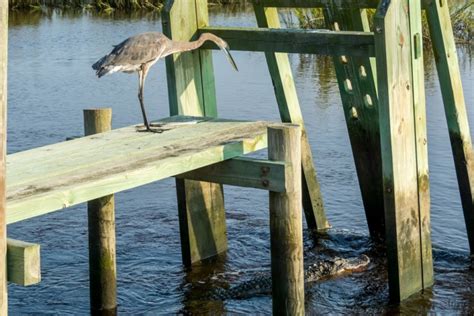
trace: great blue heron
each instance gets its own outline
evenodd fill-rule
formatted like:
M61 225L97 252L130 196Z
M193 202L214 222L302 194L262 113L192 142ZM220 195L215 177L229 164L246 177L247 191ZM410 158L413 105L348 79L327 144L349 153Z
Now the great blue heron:
M122 72L129 73L138 72L139 78L139 91L138 96L146 130L152 132L157 132L160 130L153 130L148 123L144 105L143 96L145 80L149 70L159 59L175 53L190 51L199 48L206 41L212 41L225 53L229 61L236 71L238 69L230 53L228 44L222 39L210 33L205 33L201 34L198 40L189 42L175 41L171 40L160 32L149 32L136 35L128 38L119 44L114 46L114 49L107 55L101 58L91 66L99 77L116 72Z

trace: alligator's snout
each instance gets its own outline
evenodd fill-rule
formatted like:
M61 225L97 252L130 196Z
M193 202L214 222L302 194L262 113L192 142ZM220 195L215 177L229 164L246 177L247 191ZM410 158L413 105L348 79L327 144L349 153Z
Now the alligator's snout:
M346 259L337 257L331 260L324 260L316 263L310 266L306 273L305 277L305 281L312 282L337 276L344 274L356 272L360 272L366 269L370 262L369 257L365 255L361 255L360 257Z
M364 255L364 254L357 258L355 258L347 259L346 268L348 271L355 272L360 272L366 269L370 262L369 256Z

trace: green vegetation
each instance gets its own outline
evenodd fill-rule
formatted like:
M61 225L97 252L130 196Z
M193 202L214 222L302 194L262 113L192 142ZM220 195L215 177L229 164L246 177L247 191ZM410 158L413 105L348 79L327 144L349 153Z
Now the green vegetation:
M474 2L469 1L462 6L451 6L451 18L456 41L460 43L473 44L474 17L473 10ZM323 10L319 7L314 9L295 9L285 11L282 15L284 23L289 27L297 27L311 29L326 28L324 18ZM425 44L430 44L429 29L425 13L423 13L423 36ZM369 21L371 21L376 10L367 10Z
M78 9L93 10L106 13L109 13L116 10L119 11L128 11L128 12L140 10L151 11L159 11L163 6L165 0L9 0L9 5L11 10L41 10L45 8L68 9ZM209 0L209 5L228 5L245 4L248 0Z

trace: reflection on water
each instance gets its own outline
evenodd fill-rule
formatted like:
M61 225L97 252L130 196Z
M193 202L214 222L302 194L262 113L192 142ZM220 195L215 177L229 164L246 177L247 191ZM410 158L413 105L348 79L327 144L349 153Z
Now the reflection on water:
M436 283L433 288L415 296L398 306L389 305L384 250L369 239L334 70L330 58L291 54L290 59L329 219L334 228L326 234L304 233L306 263L333 256L352 257L365 253L370 256L372 263L367 271L315 284L307 291L306 310L310 313L415 313L474 312L473 271L469 260L466 235L442 102L432 54L428 51L425 55L433 246ZM136 93L137 77L122 74L96 79L90 65L124 38L140 32L161 29L160 16L137 13L126 15L116 14L105 17L90 13L53 11L10 14L8 147L10 153L60 141L82 133L82 108L112 106L114 128L141 122ZM242 188L225 188L229 247L228 254L185 271L181 259L174 181L168 180L116 194L118 291L119 312L125 314L142 314L259 313L268 314L271 310L271 298L267 296L221 302L201 300L213 287L228 287L248 276L245 271L270 271L270 260L267 192ZM10 314L84 314L89 312L86 212L84 204L67 210L8 226L10 237L40 243L42 247L42 283L28 288L9 285ZM234 52L240 72L234 73L222 54L214 54L219 112L222 117L277 120L279 115L263 53ZM155 64L148 77L146 97L152 119L168 115L164 62ZM252 10L237 8L225 12L214 6L209 12L212 25L256 26ZM474 81L471 49L463 46L458 52L470 122L474 114L471 109ZM222 273L231 273L241 272L229 280L214 277Z

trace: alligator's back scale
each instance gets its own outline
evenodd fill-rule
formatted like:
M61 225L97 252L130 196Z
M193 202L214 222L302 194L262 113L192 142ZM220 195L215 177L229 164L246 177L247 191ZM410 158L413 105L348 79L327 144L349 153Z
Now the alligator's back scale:
M359 257L346 259L337 257L329 260L321 260L310 265L305 271L305 286L307 286L313 282L319 281L354 272L359 272L364 270L368 267L370 260L368 256L363 255ZM249 280L227 289L223 288L217 288L211 292L207 299L213 300L242 299L262 295L266 295L271 294L272 283L270 273L266 273L257 276Z

